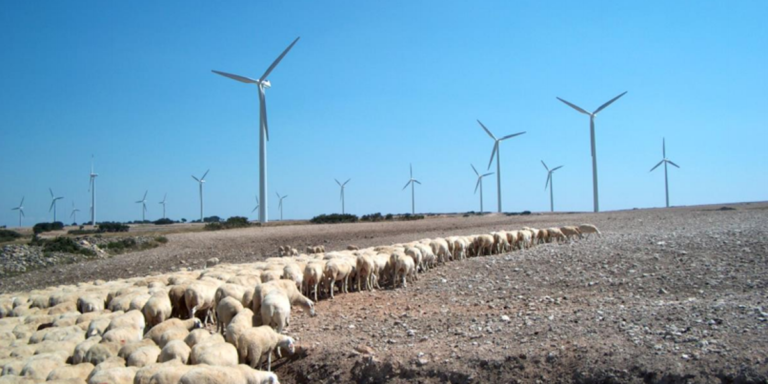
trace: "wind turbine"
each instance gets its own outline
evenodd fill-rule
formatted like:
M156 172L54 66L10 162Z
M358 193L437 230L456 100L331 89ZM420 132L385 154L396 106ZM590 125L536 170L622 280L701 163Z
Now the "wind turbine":
M345 197L344 193L345 189L345 185L352 179L349 179L343 183L341 183L336 179L334 179L341 189L340 195L340 199L342 203L342 214L345 214Z
M136 201L136 203L141 203L142 205L142 222L146 221L145 220L145 214L147 210L146 206L146 202L147 192L149 191L145 191L144 198L143 196L142 200Z
M419 181L413 178L412 165L411 163L410 165L410 178L409 180L404 187L403 190L410 184L411 185L412 193L412 215L415 215L415 183L421 184Z
M51 205L49 209L49 213L52 209L54 214L53 218L53 222L56 222L56 210L57 212L56 203L57 201L62 199L65 197L54 197L54 193L53 193L51 188L49 188L49 191L51 195L52 200Z
M553 197L553 181L552 174L557 170L563 167L562 165L556 167L552 169L549 169L546 164L542 161L541 161L548 173L547 179L545 185L545 190L546 190L548 186L550 190L550 206L551 212L554 212Z
M18 210L19 212L19 227L23 226L22 225L22 217L24 217L23 204L25 198L23 197L18 207L12 208L12 210Z
M557 97L557 99L576 110L577 111L590 116L590 128L591 148L593 179L593 200L594 212L599 212L598 184L596 152L595 139L595 129L594 120L598 113L628 92L625 91L597 108L594 112L590 113L583 109L561 98Z
M164 196L163 200L160 202L158 203L161 204L163 207L163 214L162 218L165 219L166 217L166 202L167 192Z
M96 227L96 223L95 216L96 218L95 210L96 212L95 203L95 180L98 174L94 173L93 156L92 154L92 160L91 169L89 177L90 177L89 186L89 192L91 192L91 224Z
M252 213L259 209L260 206L259 199L258 195L255 196L256 201L256 205L254 209L253 209L251 213Z
M202 223L204 221L204 217L203 190L203 185L205 182L205 178L209 171L208 169L199 179L193 175L191 177L199 183L200 206L200 222Z
M670 164L678 168L680 168L679 166L670 160L666 158L665 143L665 139L663 139L663 158L657 165L653 167L650 171L651 172L657 168L663 163L664 164L665 182L665 186L666 206L668 209L669 205L668 181L668 170L667 164Z
M283 200L289 196L286 195L281 197L279 194L279 193L276 192L277 196L278 196L279 202L278 207L280 211L280 221L284 220L283 219Z
M473 170L477 176L477 181L475 191L476 194L478 190L479 187L480 193L480 212L482 215L483 211L483 196L482 179L485 177L493 174L493 172L488 173L481 175L472 164L470 164Z
M259 152L259 167L260 177L259 192L261 200L259 215L259 222L264 223L268 222L267 199L267 165L266 143L269 139L268 130L265 90L271 87L271 83L267 78L272 71L279 63L293 46L298 42L299 38L298 36L268 68L259 79L253 79L246 77L214 70L212 72L244 83L257 85L259 92L260 115Z
M497 139L479 120L477 120L480 125L493 140L495 141L492 152L488 167L489 170L494 158L494 154L496 157L497 169L496 173L497 177L497 182L498 208L497 212L502 213L502 204L501 181L500 156L500 148L499 146L500 142L526 133L525 131L512 134Z
M70 217L73 218L73 223L77 223L76 217L77 213L81 210L75 208L75 205L73 201L72 203L72 211Z

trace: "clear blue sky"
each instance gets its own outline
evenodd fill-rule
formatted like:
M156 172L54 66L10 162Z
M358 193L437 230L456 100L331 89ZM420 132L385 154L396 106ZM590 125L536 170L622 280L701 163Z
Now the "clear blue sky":
M302 38L271 76L267 99L270 119L269 168L270 218L278 217L275 193L287 194L284 217L294 219L341 211L335 179L352 178L347 190L347 211L357 214L410 211L410 192L401 190L408 178L408 163L423 184L417 188L417 212L453 212L479 209L470 162L485 170L493 143L474 121L479 118L498 136L527 130L527 134L502 143L504 211L547 210L546 173L539 161L566 166L555 174L555 201L557 210L587 211L592 209L588 119L554 99L558 96L591 110L623 91L630 92L597 117L597 142L602 210L664 206L663 171L648 172L661 158L661 137L666 137L669 157L683 168L669 171L672 205L768 200L768 124L768 1L673 1L627 2L515 1L479 2L411 1L206 2L202 1L64 2L3 1L0 5L0 176L0 224L17 225L14 208L25 195L26 225L50 220L48 187L63 197L59 217L67 217L73 200L85 216L89 207L88 180L91 153L96 157L98 220L139 220L138 199L149 189L149 220L160 217L162 194L168 193L168 215L174 219L198 217L198 185L190 178L211 169L206 187L206 215L257 217L251 211L258 185L257 89L210 73L213 68L256 78L297 35ZM486 209L495 209L495 175L484 184Z

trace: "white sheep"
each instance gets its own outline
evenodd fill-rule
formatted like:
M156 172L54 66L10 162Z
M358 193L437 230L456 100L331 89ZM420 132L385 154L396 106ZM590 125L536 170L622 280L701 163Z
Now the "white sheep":
M164 332L172 328L183 328L189 331L203 327L202 323L198 318L194 318L183 320L172 318L152 327L144 336L144 338L152 339L155 343L159 343Z
M373 280L375 264L374 266L373 256L366 254L362 254L357 256L356 262L357 278L357 291L366 290L373 290ZM361 283L363 284L361 289Z
M93 294L89 294L79 297L77 300L77 307L78 311L84 314L91 312L99 312L105 310L104 297L99 297Z
M287 349L290 355L295 352L295 342L293 338L280 334L267 325L249 329L240 335L238 342L238 350L240 358L240 363L250 363L251 368L258 368L262 363L266 354L268 366L267 370L271 371L271 353L279 348Z
M184 364L187 364L191 350L190 346L188 346L186 342L181 340L173 340L166 344L162 349L157 361L161 363L170 361L177 360Z
M260 310L261 312L262 324L276 328L277 332L280 333L290 324L290 301L287 295L282 290L273 290L265 296L262 302Z
M152 345L153 346L146 346L138 349L129 355L126 361L126 365L129 366L139 367L140 368L153 363L157 362L159 356L162 350L156 346Z
M567 239L574 239L572 238L577 237L582 238L581 233L578 227L576 226L564 226L560 228L560 229Z
M318 299L318 287L322 280L325 266L325 261L315 261L307 264L304 269L304 275L303 280L304 288L303 290L306 295L314 294L314 300L317 301Z
M243 306L240 300L239 300L234 297L226 297L218 303L216 310L217 318L217 331L223 334L224 330L234 316L242 310Z
M85 362L86 355L89 349L93 346L97 344L101 341L101 336L93 336L78 344L75 349L71 358L73 364L79 364Z
M150 297L142 308L142 312L145 318L145 322L148 329L156 325L161 323L170 317L172 312L172 307L170 299L168 295L165 291L160 291L155 293Z
M247 330L254 326L254 314L252 310L245 308L235 316L226 328L225 337L227 342L236 346L237 348L237 342L240 335Z
M190 348L197 344L197 343L202 341L210 337L211 333L205 329L201 328L199 329L195 329L188 334L184 339L184 343L188 345Z
M185 304L189 312L189 318L194 318L196 311L203 311L204 315L202 320L205 323L211 322L209 320L215 321L214 304L214 299L217 288L221 285L220 282L208 280L199 280L190 284L186 289L184 295Z
M218 366L234 366L238 364L238 353L236 348L232 345L223 341L220 337L218 339L213 337L201 343L196 344L191 350L189 358L189 363L194 365L197 364L206 364Z
M64 365L56 368L50 372L46 378L46 381L74 379L80 379L83 383L95 367L92 363L78 363L71 365Z
M327 283L329 287L329 295L333 300L334 296L334 289L336 281L341 283L340 292L348 293L348 281L353 269L353 267L351 263L344 259L338 258L334 258L327 262L323 273L324 279Z
M591 224L582 224L578 226L578 227L581 233L581 234L588 235L594 233L601 237L602 235L598 228L595 226Z
M403 288L407 288L407 278L415 276L415 264L412 258L403 254L395 252L390 257L390 263L392 266L392 280L393 288L397 288L397 284L401 279L401 284Z

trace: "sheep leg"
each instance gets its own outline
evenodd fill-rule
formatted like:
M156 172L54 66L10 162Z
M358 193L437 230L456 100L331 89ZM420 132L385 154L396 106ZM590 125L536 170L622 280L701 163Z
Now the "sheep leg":
M189 317L190 319L194 318L194 316L197 308L196 306L192 308L191 308L189 313Z
M268 351L267 364L268 364L267 371L270 371L271 373L271 368L272 354L272 350L270 350Z

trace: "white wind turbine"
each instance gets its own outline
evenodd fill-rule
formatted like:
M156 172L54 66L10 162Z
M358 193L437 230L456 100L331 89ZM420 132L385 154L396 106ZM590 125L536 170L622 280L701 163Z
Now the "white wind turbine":
M475 191L476 194L478 190L479 187L480 193L480 212L482 215L483 211L483 196L482 179L485 177L493 174L493 172L488 173L484 174L481 175L472 164L470 164L473 170L477 176L477 181Z
M253 79L246 77L214 70L212 72L244 83L257 85L259 92L260 123L259 144L259 165L260 177L259 192L261 200L259 215L259 222L264 223L268 222L267 197L267 165L266 144L269 139L268 130L265 90L271 87L271 83L267 78L271 72L279 63L300 38L298 36L268 68L259 79Z
M95 180L98 174L94 173L93 156L92 154L92 160L91 169L89 177L90 178L89 185L89 192L91 192L91 225L96 226L96 218L95 195Z
M256 205L252 211L251 213L252 213L259 209L260 206L259 199L258 195L255 196L256 201Z
M415 215L415 183L421 184L419 181L413 178L412 165L411 163L410 165L410 178L409 180L404 187L403 190L410 185L411 185L412 193L412 215Z
M59 200L63 199L65 197L54 197L54 193L53 193L51 188L49 188L49 191L51 195L52 200L51 205L49 209L49 213L52 209L53 211L53 222L56 222L57 204L55 203Z
M148 191L145 191L145 193L142 199L143 200L136 201L137 205L138 203L142 204L142 222L146 221L145 220L145 214L147 210L146 205L146 199Z
M599 212L598 184L596 152L595 137L595 129L594 120L598 113L628 92L625 91L597 108L594 112L590 113L583 109L561 98L557 97L557 99L576 110L577 111L590 116L590 127L591 149L593 176L593 200L594 212Z
M549 169L543 161L543 160L541 161L546 170L547 170L548 174L545 185L545 190L546 190L548 186L550 190L550 206L551 212L554 212L553 197L553 178L552 176L555 171L563 167L562 165L556 167L552 169Z
M665 143L665 139L663 139L663 158L657 165L653 167L650 171L651 172L657 168L663 163L664 164L665 182L665 186L666 206L668 209L669 205L668 181L668 170L667 164L670 164L678 168L680 168L679 166L670 160L666 158Z
M203 191L203 185L205 182L205 178L209 171L208 169L199 179L193 175L191 177L199 183L200 206L200 222L202 223L204 220L204 212Z
M277 196L278 196L279 202L278 207L280 211L280 221L284 220L283 219L283 200L288 197L287 195L283 196L280 196L279 193L276 192Z
M342 203L342 214L345 214L345 196L344 192L345 190L345 186L350 180L351 182L351 178L344 182L345 183L341 183L336 179L334 179L341 189L340 195L340 199Z
M22 217L24 217L23 204L25 198L23 197L18 207L12 208L12 210L18 210L19 212L19 227L23 226L22 225Z
M525 131L512 134L497 139L479 120L477 120L479 124L494 141L495 141L491 156L488 167L489 170L494 158L494 154L496 157L497 169L496 173L497 177L497 191L498 207L497 212L501 213L502 211L501 177L500 158L500 148L499 146L500 142L526 133Z
M75 205L73 201L72 204L72 211L70 217L73 218L73 223L77 223L76 217L78 212L80 211L79 209L75 208Z
M165 219L166 217L166 204L167 192L164 196L163 200L160 202L158 203L161 204L163 207L163 214L162 218Z

